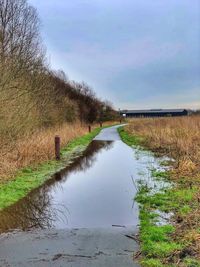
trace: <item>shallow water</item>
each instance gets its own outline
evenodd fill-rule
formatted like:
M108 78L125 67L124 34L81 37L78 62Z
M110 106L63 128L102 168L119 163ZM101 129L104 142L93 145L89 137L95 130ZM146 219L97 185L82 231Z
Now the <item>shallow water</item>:
M151 179L150 174L150 169L158 166L157 160L153 157L151 153L143 152L131 148L119 140L111 141L102 141L94 140L88 147L85 152L68 167L55 175L43 186L33 191L26 197L7 209L0 213L0 228L1 232L9 231L13 229L19 229L26 230L36 228L54 228L58 229L71 228L108 227L115 225L122 226L138 225L138 205L133 200L137 190L136 183L141 177L147 181Z

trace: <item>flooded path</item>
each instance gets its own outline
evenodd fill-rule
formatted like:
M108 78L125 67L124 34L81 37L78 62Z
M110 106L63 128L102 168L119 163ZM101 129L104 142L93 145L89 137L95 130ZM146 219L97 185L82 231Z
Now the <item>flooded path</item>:
M104 227L111 227L115 225L129 226L138 224L138 209L137 204L133 200L136 190L133 184L132 176L136 176L140 161L133 161L133 150L121 141L115 128L110 128L103 131L88 147L81 157L77 159L66 169L57 174L43 186L33 191L26 197L0 214L0 227L1 231L7 231L13 229L18 229L27 230L33 228L52 228L56 229L75 228ZM106 138L113 141L101 141L96 139Z
M148 178L150 164L155 164L154 159L151 155L138 155L138 151L129 147L121 141L115 126L103 130L92 142L83 154L73 162L70 166L58 173L43 186L33 191L26 197L4 211L0 213L0 232L10 232L13 228L26 231L1 235L0 240L1 244L0 251L0 266L95 266L139 266L132 259L133 251L137 250L138 246L134 240L125 236L137 233L138 217L138 206L133 200L136 193L136 188L133 180L137 180L141 174Z

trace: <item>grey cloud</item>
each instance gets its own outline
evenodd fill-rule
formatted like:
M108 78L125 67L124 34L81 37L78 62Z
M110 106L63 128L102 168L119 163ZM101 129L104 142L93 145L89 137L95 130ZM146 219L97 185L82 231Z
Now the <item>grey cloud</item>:
M64 69L74 79L84 80L93 85L100 96L107 97L117 105L138 106L142 107L150 101L158 105L167 105L163 99L168 100L168 105L181 106L196 105L200 96L200 4L199 0L123 0L92 0L57 1L53 0L46 1L30 0L38 8L43 24L43 35L52 56L52 65Z

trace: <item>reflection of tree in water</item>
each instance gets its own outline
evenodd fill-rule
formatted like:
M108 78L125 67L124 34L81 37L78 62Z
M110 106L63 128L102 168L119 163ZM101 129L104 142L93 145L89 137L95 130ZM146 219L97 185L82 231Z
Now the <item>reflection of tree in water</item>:
M113 141L93 141L87 148L81 156L70 165L70 166L56 174L54 175L55 179L64 181L63 180L63 179L66 180L68 175L73 171L73 173L79 172L81 171L85 171L90 168L94 164L97 159L97 153L99 154L102 149L108 150L112 148L113 144Z
M19 202L0 213L0 232L2 228L5 231L11 229L15 229L19 228L23 230L27 230L31 228L49 228L53 226L54 221L61 219L67 221L66 214L63 213L63 206L61 210L58 205L53 205L51 196L52 195L48 194L49 188L46 186L42 186L39 190L31 192L28 196L21 200ZM67 208L66 211L67 214Z
M7 231L11 229L18 229L27 230L33 228L50 228L54 226L54 222L59 220L67 223L67 214L69 213L66 207L53 202L54 200L52 196L49 192L52 188L54 188L58 186L62 187L62 182L65 181L70 173L73 172L85 171L93 165L97 158L96 156L103 148L107 150L111 148L113 143L112 141L106 142L97 141L93 141L88 147L82 155L73 162L70 166L58 173L44 185L38 189L32 191L29 195L10 207L9 207L0 213L0 232Z

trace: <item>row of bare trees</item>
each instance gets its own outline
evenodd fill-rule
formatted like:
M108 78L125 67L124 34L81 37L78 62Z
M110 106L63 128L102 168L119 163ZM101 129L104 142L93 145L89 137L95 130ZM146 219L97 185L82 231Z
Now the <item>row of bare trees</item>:
M92 122L96 120L103 120L110 119L115 114L110 104L99 100L95 95L91 88L86 84L73 82L68 80L62 71L52 71L48 66L45 54L45 49L42 43L40 35L40 21L36 9L29 4L26 0L0 0L0 131L1 141L5 137L16 138L26 132L32 131L38 128L50 126L68 121L72 122L76 120L88 122Z

